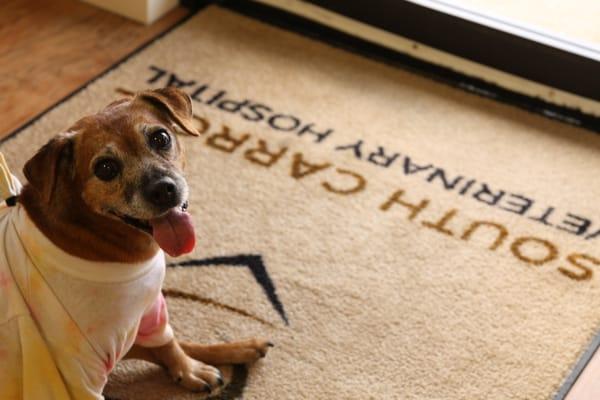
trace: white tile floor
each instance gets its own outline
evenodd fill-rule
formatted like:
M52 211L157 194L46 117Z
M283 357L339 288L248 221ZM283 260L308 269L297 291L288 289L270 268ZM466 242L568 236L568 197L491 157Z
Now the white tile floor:
M561 36L589 44L600 49L600 24L598 20L600 16L600 1L596 0L509 0L440 0L444 2L457 5L487 14L510 19L523 24Z

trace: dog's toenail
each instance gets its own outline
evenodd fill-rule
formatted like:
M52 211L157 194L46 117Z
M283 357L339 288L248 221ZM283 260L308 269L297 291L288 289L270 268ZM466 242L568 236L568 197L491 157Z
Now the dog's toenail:
M270 347L274 347L275 345L275 344L271 342L267 342L267 346Z
M207 393L211 393L212 389L210 385L209 384L205 384L203 390L203 391Z
M219 386L223 386L224 385L224 381L222 377L220 376L217 377L217 381L219 385Z

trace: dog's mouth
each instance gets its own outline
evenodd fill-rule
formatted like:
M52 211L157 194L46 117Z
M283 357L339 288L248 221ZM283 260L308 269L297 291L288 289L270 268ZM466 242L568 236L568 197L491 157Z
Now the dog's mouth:
M151 225L148 220L137 219L127 215L122 215L115 212L110 212L115 216L125 223L152 236L153 234L153 229Z
M153 234L153 226L149 219L141 219L133 217L129 215L120 213L112 209L108 212L125 223L152 236ZM180 207L181 212L187 212L189 204L186 200Z
M150 219L141 219L137 218L111 210L110 213L125 223L153 237L160 247L170 255L174 257L190 252L195 247L195 234L191 219L187 212L188 206L187 201L180 206L169 210L160 216Z

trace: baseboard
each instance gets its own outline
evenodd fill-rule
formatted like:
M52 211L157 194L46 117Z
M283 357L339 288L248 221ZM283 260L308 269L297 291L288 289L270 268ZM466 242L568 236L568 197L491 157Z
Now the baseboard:
M179 0L129 0L125 1L119 0L81 0L85 2L126 17L145 24L150 24L152 23L174 8L179 4Z

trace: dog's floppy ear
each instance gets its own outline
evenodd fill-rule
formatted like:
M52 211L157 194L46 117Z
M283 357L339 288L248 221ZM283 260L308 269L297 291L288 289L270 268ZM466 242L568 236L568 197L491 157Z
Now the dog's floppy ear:
M200 136L193 123L192 105L190 97L184 92L178 89L170 87L160 89L145 91L138 93L136 97L146 101L166 111L173 120L187 133L194 136Z
M39 193L40 197L45 203L49 203L60 175L64 174L73 168L74 153L74 144L72 136L68 134L62 134L53 138L38 151L25 165L23 171L30 185Z

